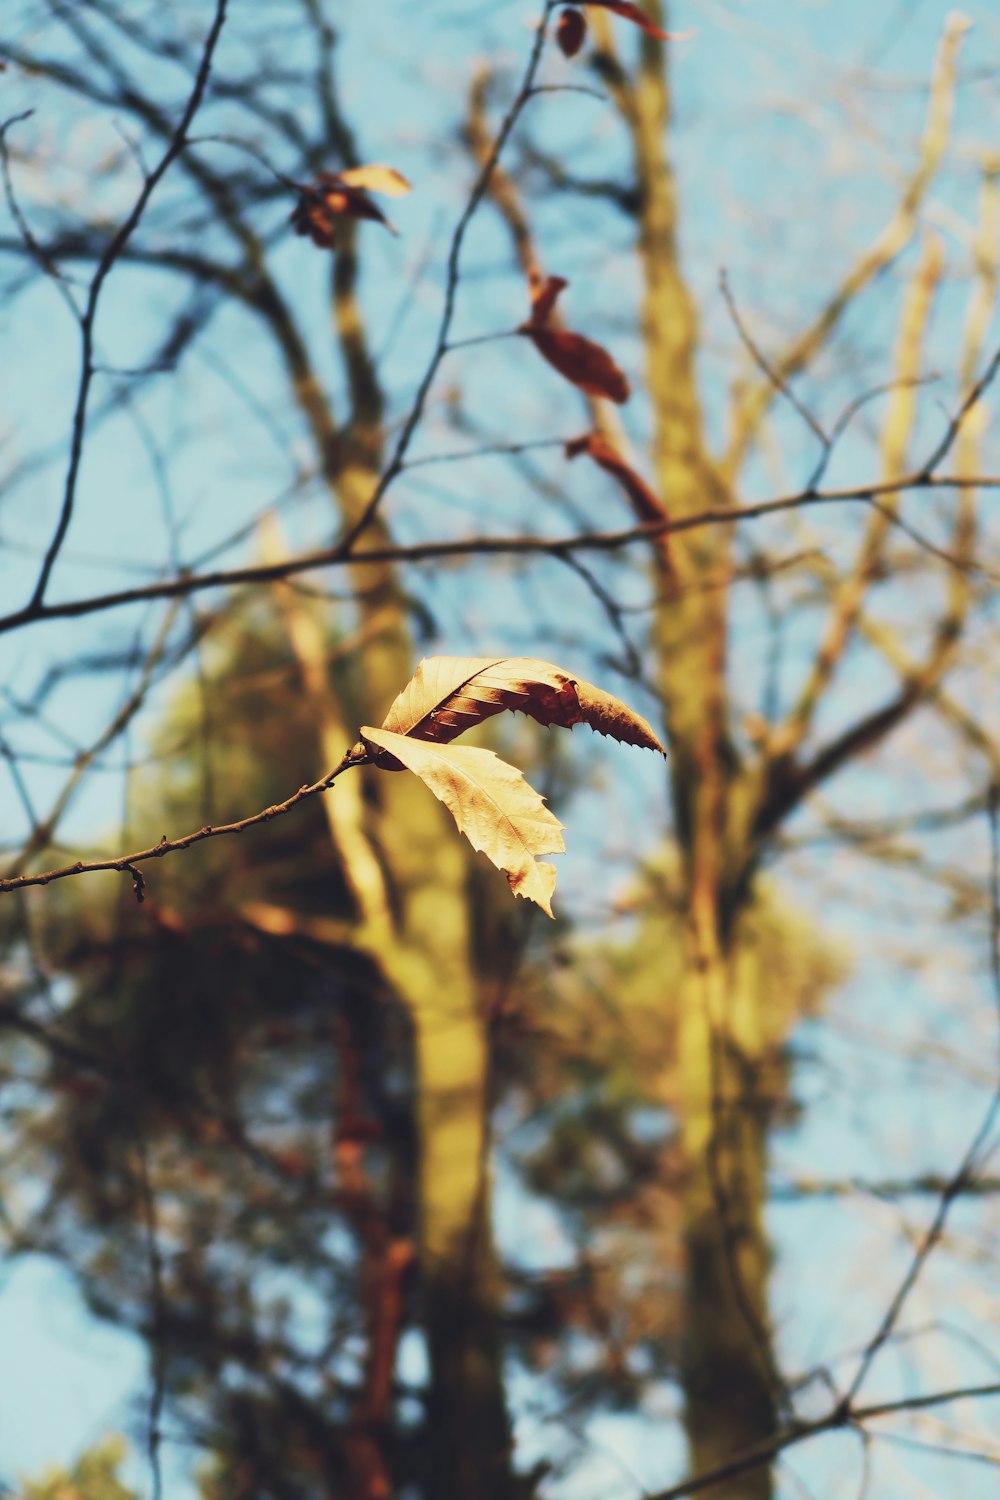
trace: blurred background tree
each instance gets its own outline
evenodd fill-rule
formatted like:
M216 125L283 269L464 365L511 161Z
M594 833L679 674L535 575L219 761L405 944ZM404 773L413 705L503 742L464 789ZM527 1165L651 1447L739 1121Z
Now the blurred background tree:
M110 1436L83 1454L72 1470L52 1469L42 1480L26 1482L21 1491L20 1500L138 1500L138 1492L123 1485L117 1473L126 1455L126 1444L120 1437Z
M862 1399L891 1401L996 1379L995 1299L977 1268L995 1234L983 1154L961 1156L996 1084L988 1050L989 811L998 781L994 522L976 503L998 480L984 420L999 236L988 44L962 72L963 17L945 20L933 69L905 8L874 37L858 15L838 23L844 72L818 86L805 50L721 7L673 45L592 4L579 59L519 23L519 8L436 7L351 18L313 0L154 9L128 0L20 0L4 49L7 334L19 378L2 492L8 674L0 744L10 783L7 874L154 843L272 806L337 763L362 723L378 723L421 652L549 655L616 690L667 728L669 787L630 750L558 745L518 721L490 736L572 820L565 920L544 932L410 777L366 771L267 826L147 865L141 905L128 875L88 877L2 896L7 1252L50 1254L73 1270L95 1315L130 1327L151 1350L143 1430L158 1490L162 1450L180 1451L201 1495L220 1497L521 1496L639 1488L592 1457L609 1415L648 1492L677 1478L682 1421L696 1484L726 1498L772 1495L778 1454L809 1422L862 1429ZM419 189L397 212L403 236L344 220L333 256L289 234L296 182L379 158L404 169ZM575 390L507 332L526 320L530 289L555 272L571 277L566 319L613 350L637 389L623 412ZM904 1048L941 1047L942 1080L864 1074L836 1027L861 1027L877 1006ZM940 1136L848 1166L873 1089L920 1124L941 1088ZM826 1253L811 1228L781 1239L782 1288L772 1287L768 1203L826 1195L840 1212ZM871 1189L910 1206L876 1245L845 1225L845 1203ZM908 1310L929 1250L947 1266L948 1314L921 1331ZM885 114L868 64L848 71L852 41L866 57L897 47L921 75L884 78ZM563 444L589 426L614 461L566 466ZM774 40L799 71L775 95L761 55ZM916 1383L872 1371L883 1345L899 1342ZM667 77L668 47L677 84L695 75L684 132ZM774 1157L793 1138L809 1168L780 1176ZM309 558L348 539L377 560ZM63 598L94 599L78 623L60 623ZM81 378L67 300L83 309ZM758 92L739 91L749 54L763 71ZM949 1209L961 1196L966 1244L951 1239ZM104 258L146 188L135 231ZM819 1460L825 1496L845 1477ZM974 97L955 144L953 110Z

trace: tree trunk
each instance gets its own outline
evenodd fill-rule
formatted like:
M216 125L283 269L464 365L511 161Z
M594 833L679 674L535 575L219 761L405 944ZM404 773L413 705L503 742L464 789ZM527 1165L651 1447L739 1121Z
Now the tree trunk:
M732 971L742 965L721 961L689 971L680 1022L679 1066L683 1092L682 1135L685 1163L682 1215L686 1262L685 1324L682 1354L682 1377L691 1460L695 1473L715 1467L763 1440L776 1429L775 1381L767 1314L767 1249L764 1231L767 1105L760 1086L762 1055L750 1036L760 995L755 986L740 987ZM711 1489L720 1500L768 1500L772 1492L770 1467L762 1464Z
M466 853L445 810L410 776L370 769L349 788L341 782L327 800L328 820L358 906L358 944L372 954L411 1020L415 1042L415 1081L418 1148L418 1263L429 1367L426 1494L434 1500L509 1500L513 1486L490 1222L487 1150L489 1066L488 1037L473 960ZM287 332L284 341L293 387L320 454L326 455L330 488L346 529L357 523L377 482L382 408L354 297L353 235L345 231L335 266L335 316L352 394L354 420L346 446L299 341ZM362 643L355 669L355 711L363 722L380 723L390 703L412 674L413 658L404 600L394 569L384 563L354 565ZM327 681L324 654L314 651L314 671L302 675L322 711L318 718L327 762L334 765L355 735ZM390 541L381 516L375 516L367 537L372 545Z
M485 1141L487 1056L483 1031L476 1016L463 1015L459 1006L445 1004L422 1011L417 1040L421 1082L421 1248L424 1316L430 1371L428 1403L428 1496L435 1500L464 1500L472 1494L484 1500L510 1500L512 1485L510 1470L511 1442L502 1373L502 1348L496 1310L496 1279L490 1231L489 1182L485 1164Z
M729 731L726 672L728 583L731 572L729 528L716 527L673 535L668 555L653 555L660 598L654 640L668 732L676 836L684 862L689 949L679 1031L680 1123L685 1160L683 1207L686 1283L681 1375L692 1464L700 1472L768 1439L776 1429L774 1365L767 1319L767 1251L763 1224L767 1115L761 1095L761 1071L765 1056L760 996L751 953L740 950L738 914L749 895L752 818L758 792L736 754ZM613 58L606 69L632 137L639 199L639 245L644 281L643 313L657 490L674 519L729 502L727 486L708 453L696 370L697 316L680 264L675 184L668 146L671 116L664 45L643 35L638 73L631 79ZM769 1466L763 1465L711 1490L722 1500L764 1500L773 1493ZM666 7L655 1L646 9L656 23L666 24Z
M383 815L393 821L384 831L391 872L404 896L398 944L389 969L411 1017L415 1033L419 1154L419 1248L422 1308L429 1366L426 1493L430 1500L509 1500L514 1491L491 1231L488 1156L489 1036L471 963L466 854L451 828L442 827L442 809L413 778L393 775ZM399 804L404 798L408 806L404 820Z

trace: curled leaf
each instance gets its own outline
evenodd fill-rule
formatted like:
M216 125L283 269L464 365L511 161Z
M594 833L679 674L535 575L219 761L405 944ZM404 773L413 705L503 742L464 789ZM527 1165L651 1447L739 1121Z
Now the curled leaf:
M665 751L649 724L615 697L572 676L551 663L532 658L486 658L434 657L425 659L392 704L381 729L361 728L361 742L346 759L358 763L369 760L389 771L413 770L448 809L472 844L506 872L512 891L536 902L550 915L556 871L535 856L563 850L562 826L519 772L490 751L448 744L468 728L505 710L521 710L544 725L570 726L582 722L625 743Z
M341 173L320 173L313 183L298 185L299 199L289 219L297 235L308 235L321 248L334 248L337 218L342 217L371 220L381 223L395 235L398 231L381 209L368 196L369 190L392 196L399 196L411 190L407 179L392 168L376 164L346 169Z
M568 460L583 454L588 455L596 464L615 478L631 502L636 516L642 521L662 521L668 519L668 512L658 497L644 480L626 461L610 441L600 433L593 432L567 442L564 451Z
M563 277L553 276L532 288L532 308L529 321L518 328L516 332L531 339L542 356L570 382L591 394L605 397L620 404L628 400L632 391L627 378L604 348L581 335L547 326L557 298L569 283Z
M382 728L412 738L447 744L473 725L506 710L523 712L545 726L571 727L580 722L621 742L666 753L650 724L619 699L548 662L529 657L487 658L434 657L423 660L413 678L393 701Z
M350 187L377 192L390 197L404 196L412 190L412 185L403 175L394 168L381 164L370 164L344 170L340 175L340 180Z
M651 36L664 41L681 39L691 34L690 32L680 33L670 33L656 26L637 5L628 0L580 0L580 3L608 10L637 25Z
M535 902L551 917L551 901L556 875L553 865L535 860L536 855L564 850L561 822L547 809L541 796L525 781L520 771L500 759L494 752L476 748L445 746L383 729L365 727L360 730L361 740L376 760L381 750L416 774L449 811L471 844L505 872L512 891Z
M300 188L299 199L290 217L295 234L310 237L318 247L332 249L335 244L335 217L338 210L329 206L322 195L308 188Z
M564 451L568 460L583 454L588 455L595 463L616 480L627 496L638 519L642 522L656 522L669 520L669 514L662 502L643 479L625 460L615 447L603 434L593 432L567 442ZM652 542L669 574L673 572L673 560L669 535L662 534L653 536Z
M580 50L586 37L587 23L585 14L580 10L565 8L560 14L556 28L556 40L560 49L567 58L575 56Z
M631 388L627 378L608 352L601 346L579 334L528 324L518 328L518 332L530 338L541 355L566 379L579 388L593 395L606 397L620 405L630 398Z

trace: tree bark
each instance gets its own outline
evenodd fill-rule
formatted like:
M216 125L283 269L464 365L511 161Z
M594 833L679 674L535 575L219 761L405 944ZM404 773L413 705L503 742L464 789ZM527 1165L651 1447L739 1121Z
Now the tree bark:
M682 1216L686 1263L685 1321L681 1365L691 1462L695 1473L717 1466L772 1434L776 1425L775 1376L767 1313L768 1254L764 1226L768 1107L761 1088L763 1053L750 1036L740 1035L741 1023L753 1023L761 997L737 973L746 955L737 951L735 963L720 959L690 968L680 1017L679 1064L683 1090L682 1137L685 1158ZM761 1465L712 1489L726 1500L767 1500L773 1491L769 1468Z
M765 1048L761 996L751 953L742 948L739 917L751 894L753 811L759 791L738 758L729 735L726 673L728 580L731 570L729 527L673 536L669 561L653 556L661 602L654 627L659 683L666 710L676 834L683 860L688 934L686 974L679 1026L680 1122L685 1184L681 1206L686 1263L686 1284L680 1372L692 1465L696 1473L770 1437L776 1429L775 1375L767 1313L768 1250L764 1230L767 1111L761 1088ZM696 371L697 316L680 264L675 184L669 155L670 101L663 44L644 35L635 80L616 74L618 104L631 130L640 203L639 232L644 284L643 314L658 493L673 518L727 502L728 489L708 453ZM770 1500L771 1469L761 1466L712 1490L722 1500ZM656 2L648 10L655 22L665 22L664 7Z
M371 769L342 795L340 785L327 803L331 832L342 858L358 911L358 943L373 956L412 1022L415 1051L419 1284L429 1365L426 1495L434 1500L508 1500L514 1490L490 1224L488 1153L489 1036L473 959L466 852L444 810L414 778ZM335 318L351 389L354 418L345 441L311 371L302 344L289 334L285 339L291 383L320 454L326 455L328 483L347 531L363 512L377 481L382 411L354 297L353 237L347 232L339 249L334 284ZM390 565L357 564L353 569L363 644L355 679L358 721L378 723L413 671L413 656L402 591ZM326 758L333 765L354 734L326 678L325 660L314 651L313 680L305 669L304 680L322 711L317 719ZM379 515L369 527L369 541L376 544L391 540Z

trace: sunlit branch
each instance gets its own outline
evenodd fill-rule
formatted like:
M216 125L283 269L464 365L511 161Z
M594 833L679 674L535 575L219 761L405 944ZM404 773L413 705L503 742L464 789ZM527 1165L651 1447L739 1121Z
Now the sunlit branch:
M866 1197L893 1201L909 1197L937 1196L948 1189L951 1179L937 1173L927 1173L920 1176L869 1181L861 1178L827 1179L799 1179L773 1186L769 1192L769 1202L792 1203L806 1200ZM959 1191L962 1197L992 1196L1000 1193L1000 1176L982 1176L967 1180Z
M169 839L165 835L154 845L126 854L90 861L77 861L70 865L38 874L21 875L0 879L0 893L35 886L42 886L72 876L103 871L132 872L133 866L184 850L209 839L239 833L287 814L304 801L330 788L339 775L357 763L348 752L338 766L314 783L303 786L284 800L237 821L221 825L206 825L179 838ZM135 893L140 897L141 884Z
M903 251L916 231L918 212L940 168L949 135L960 42L969 25L965 17L955 11L945 22L932 84L918 163L904 188L893 216L847 274L811 326L791 342L785 352L769 363L785 382L813 362L856 299ZM739 472L763 416L779 389L768 375L745 394L736 403L724 466L729 477Z
M895 481L812 493L804 492L738 507L715 507L688 516L611 531L585 532L558 537L524 535L488 536L373 548L345 555L344 544L300 555L275 564L237 568L190 575L52 605L44 604L0 617L0 635L40 621L84 616L147 600L172 598L213 588L266 583L325 568L480 556L533 554L559 556L580 551L609 552L658 537L718 525L729 525L796 509L843 504L872 504L876 496L914 489L1000 489L1000 476L926 476L922 471ZM968 564L970 571L987 572L975 564Z

